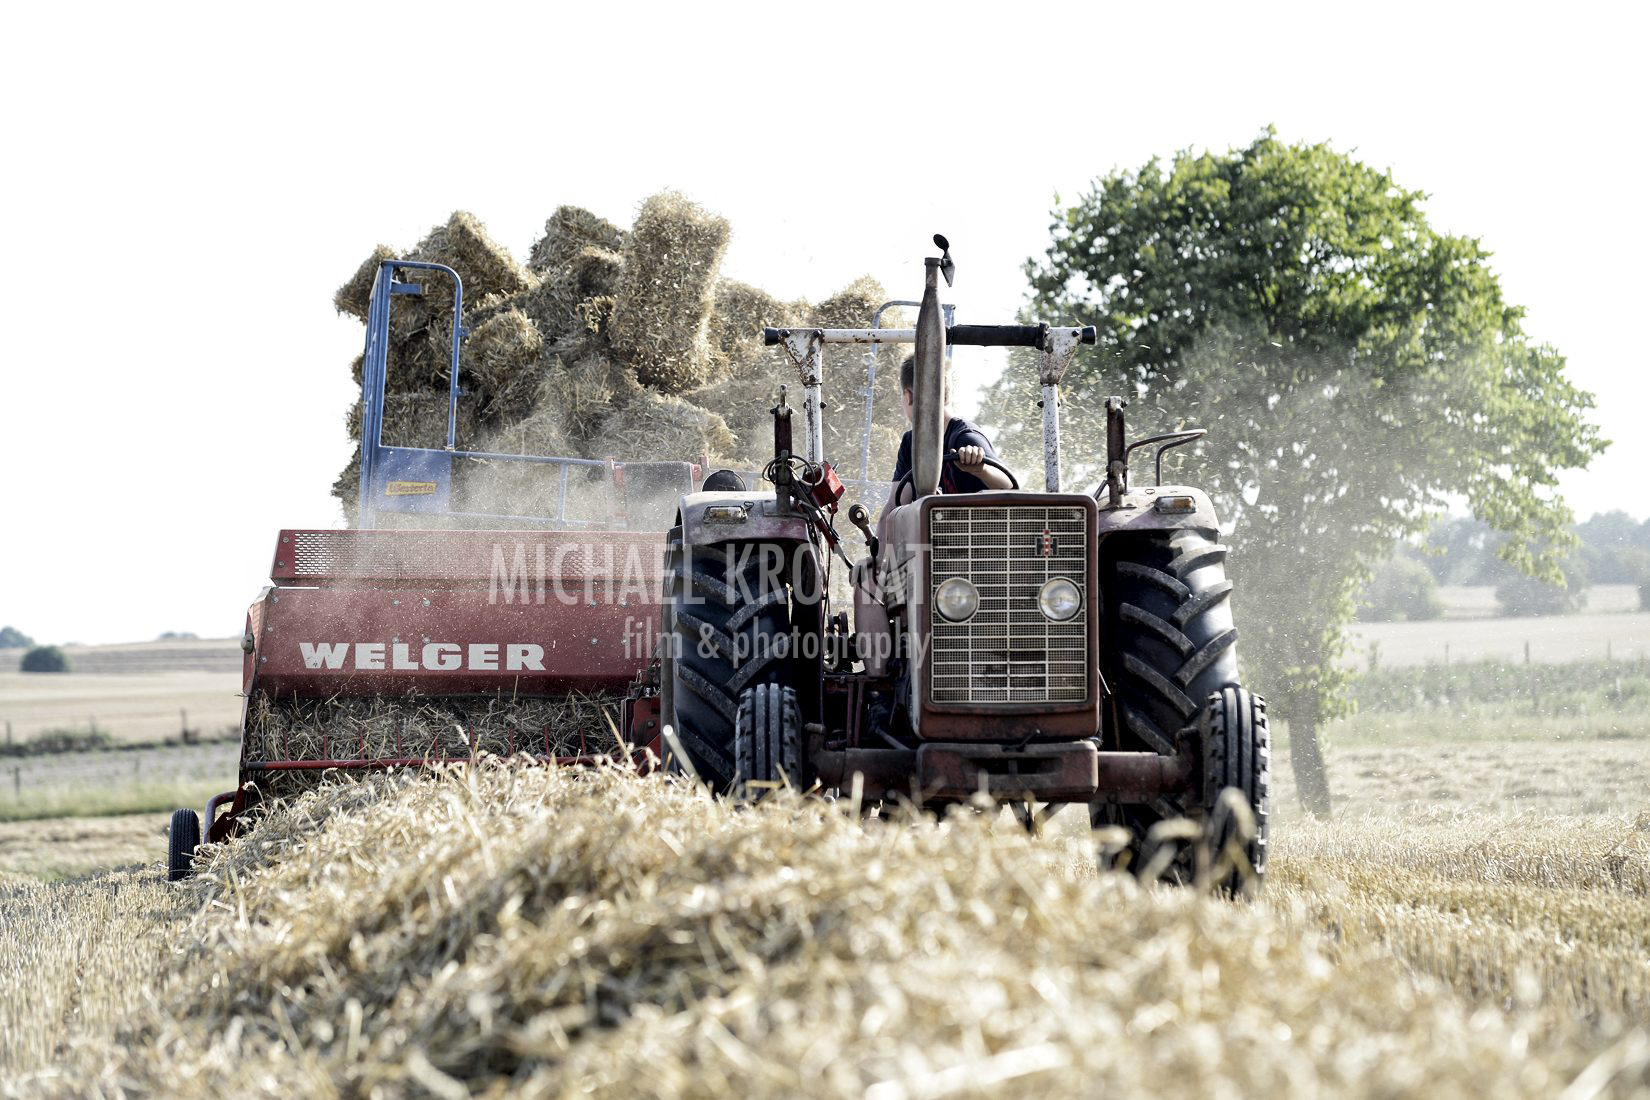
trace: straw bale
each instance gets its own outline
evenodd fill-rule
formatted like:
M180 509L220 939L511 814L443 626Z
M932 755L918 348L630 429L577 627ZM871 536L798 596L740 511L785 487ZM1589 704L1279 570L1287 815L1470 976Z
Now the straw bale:
M798 303L784 303L759 288L730 279L719 279L715 286L713 311L708 324L707 336L712 347L727 363L737 368L740 364L781 354L763 346L761 338L764 327L789 327L800 323L802 315L797 309Z
M736 439L720 415L676 396L644 391L602 422L599 436L609 455L629 461L696 461L707 455L714 460L730 457L736 449Z
M587 245L569 258L567 263L547 272L539 285L522 298L521 305L543 332L557 336L573 336L582 334L590 328L586 303L595 298L609 297L618 289L624 261L617 251Z
M610 339L613 319L617 309L618 298L613 295L602 295L590 299L580 304L578 312L586 333L597 337L605 341Z
M879 282L871 276L862 276L846 287L822 301L808 311L807 322L810 326L825 328L861 328L870 326L874 311L890 297Z
M626 232L584 208L568 205L558 207L545 224L544 235L532 246L527 265L529 270L540 275L552 275L567 267L571 259L586 248L618 252L623 248Z
M597 351L587 350L585 354L549 374L546 382L548 398L566 413L568 425L580 441L590 441L604 432L603 423L646 393L627 368Z
M667 393L680 393L706 382L713 365L706 334L713 303L714 283L729 238L729 223L673 192L664 192L645 200L625 247L623 272L609 336L616 355L632 366L642 384Z
M461 364L486 390L497 391L507 386L520 375L533 373L530 369L544 348L544 340L532 320L519 308L508 308L493 314L475 326L461 349Z
M398 343L392 340L386 355L385 390L386 394L427 392L447 389L450 376L450 347L444 330L438 339L425 329ZM356 355L351 365L351 376L357 386L361 386L364 364L364 353Z
M361 445L357 441L348 462L333 483L330 490L331 495L340 502L347 523L353 526L357 520L360 484Z
M776 400L780 383L790 382L788 400L797 401L801 393L793 371L788 378L779 370L767 378L731 377L693 391L684 397L699 408L716 410L734 437L734 444L722 457L744 468L759 469L773 456L772 416L770 411ZM794 428L801 430L799 418Z
M537 284L537 277L517 262L508 251L488 236L482 223L473 215L463 210L452 214L446 223L433 229L413 251L411 258L445 264L457 272L463 281L466 297L478 301L494 293L510 296L526 291ZM439 277L426 280L425 301L438 300L443 294L450 309L450 281Z
M372 287L380 265L383 261L396 258L395 252L387 246L379 244L351 277L334 295L334 305L338 312L348 314L364 322L368 319Z
M445 447L448 423L449 395L445 392L386 394L381 442L385 446L415 447L439 449ZM460 449L473 447L480 437L480 399L474 394L460 392L456 419L457 445ZM362 428L363 404L357 400L346 415L346 428L352 438L359 441Z

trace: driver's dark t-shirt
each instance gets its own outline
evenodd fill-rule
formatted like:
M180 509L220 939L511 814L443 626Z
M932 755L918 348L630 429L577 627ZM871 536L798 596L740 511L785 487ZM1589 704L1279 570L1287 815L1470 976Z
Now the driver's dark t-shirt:
M947 453L965 446L980 446L988 458L997 459L998 455L988 437L976 426L962 418L952 417L946 426L942 453ZM957 469L953 463L942 463L940 486L945 493L972 493L986 490L986 484L976 476ZM897 485L911 470L912 431L907 430L900 445L892 480Z

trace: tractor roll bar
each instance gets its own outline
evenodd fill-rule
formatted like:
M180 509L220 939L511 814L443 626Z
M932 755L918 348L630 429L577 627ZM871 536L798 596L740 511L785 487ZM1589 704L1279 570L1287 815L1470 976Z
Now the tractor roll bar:
M1041 325L951 325L946 328L946 345L1006 347L1025 347L1048 350L1051 334L1069 331L1076 333L1077 343L1091 345L1096 343L1097 334L1094 325L1064 331ZM786 342L791 336L809 333L816 334L822 343L915 343L915 329L835 329L763 328L763 341L765 346L775 346Z

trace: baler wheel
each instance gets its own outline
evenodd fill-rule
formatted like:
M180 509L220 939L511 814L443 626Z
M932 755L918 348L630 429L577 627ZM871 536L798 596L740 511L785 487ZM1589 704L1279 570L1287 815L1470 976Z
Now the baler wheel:
M792 683L794 658L790 653L791 593L784 584L763 586L772 559L764 561L762 544L738 543L683 548L679 527L667 537L666 579L671 642L663 672L671 676L670 701L676 734L699 777L717 793L731 792L736 786L735 726L742 693L759 685ZM781 545L782 561L789 562L791 547Z
M807 785L802 774L803 754L800 711L795 689L771 683L749 688L742 694L735 725L736 786L741 796L750 801L760 800L767 792L783 785L805 790Z
M177 809L172 816L169 831L168 858L168 880L176 882L188 878L193 874L192 860L200 841L200 818L193 809Z
M1269 731L1265 700L1236 685L1211 694L1200 718L1199 729L1203 745L1203 808L1207 823L1205 831L1217 890L1235 895L1259 890L1267 867L1270 761ZM1234 801L1246 808L1248 820L1242 821L1243 811L1233 808Z
M1118 535L1102 543L1101 582L1105 598L1102 667L1113 694L1104 714L1106 747L1173 755L1183 735L1196 735L1200 705L1213 693L1238 683L1236 637L1224 564L1227 548L1217 543L1214 530L1184 529L1139 535ZM1149 805L1115 804L1101 798L1090 806L1093 826L1123 826L1132 837L1118 862L1139 868L1146 835L1160 821L1202 814L1202 799L1161 797ZM1189 881L1195 868L1189 849L1170 866L1169 876Z

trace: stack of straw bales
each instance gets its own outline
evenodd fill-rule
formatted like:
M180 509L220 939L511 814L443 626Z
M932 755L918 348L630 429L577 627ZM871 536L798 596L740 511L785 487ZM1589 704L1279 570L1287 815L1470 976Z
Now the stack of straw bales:
M781 350L761 346L764 325L864 326L887 294L873 279L863 278L817 305L781 301L760 289L719 276L730 233L728 222L671 191L646 199L629 231L575 206L557 208L523 265L489 237L475 216L458 211L404 255L380 244L334 296L337 309L365 321L378 263L395 257L444 263L460 273L465 291L456 444L459 450L625 460L702 460L757 471L771 455L770 409L780 383L791 383L793 404L801 402L796 372ZM393 302L383 442L390 445L442 447L446 438L453 305L450 282L428 273L408 271L402 279L424 284L423 298L397 297ZM521 515L555 509L560 471L548 466L470 459L455 465L454 499L465 510ZM827 456L852 475L859 473L866 365L864 348L826 353ZM886 348L878 362L877 421L871 433L871 475L886 477L904 427L897 386L898 348ZM332 488L353 521L357 497L359 450ZM351 436L359 442L360 405L346 419Z

